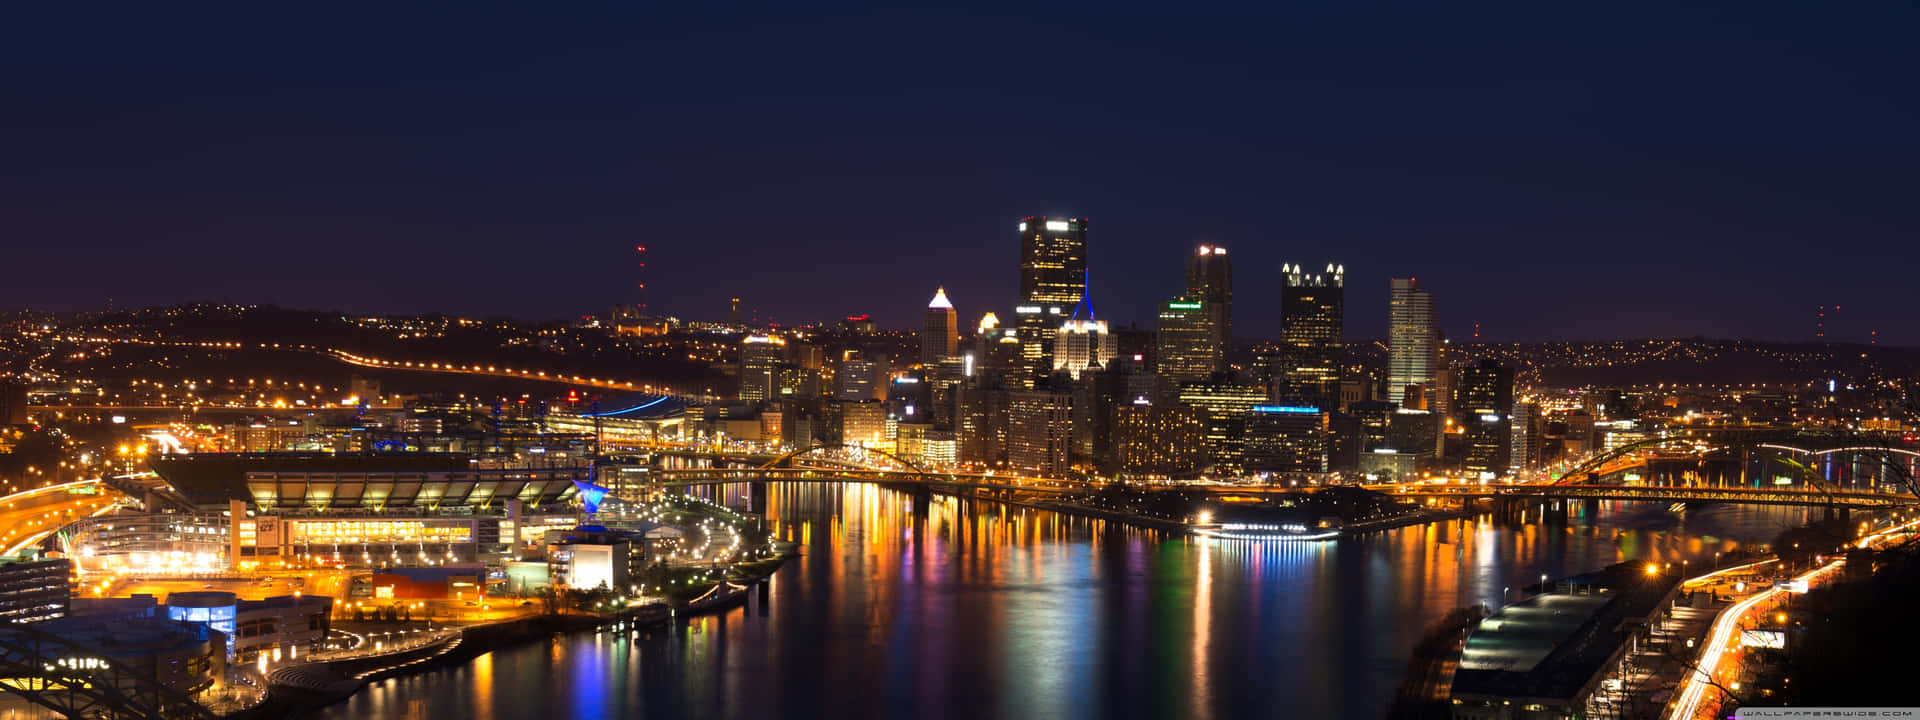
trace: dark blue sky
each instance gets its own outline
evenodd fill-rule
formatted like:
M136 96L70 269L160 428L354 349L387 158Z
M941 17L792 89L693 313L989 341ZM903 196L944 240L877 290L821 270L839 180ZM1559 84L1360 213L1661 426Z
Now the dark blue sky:
M70 309L214 299L371 311L572 316L631 299L633 245L649 245L652 307L686 317L720 319L729 295L788 323L869 311L887 325L911 326L936 284L944 284L967 321L1013 304L1017 218L1035 213L1089 216L1095 298L1103 316L1150 325L1152 303L1180 289L1182 262L1197 242L1224 243L1236 256L1239 335L1278 333L1278 266L1340 261L1349 268L1349 334L1383 334L1387 276L1415 274L1435 292L1449 334L1504 339L1693 335L1810 339L1815 305L1839 303L1838 337L1920 345L1912 313L1920 227L1913 3L1531 4L1478 3L1008 4L957 11L681 2L662 8L545 2L515 9L405 7L295 15L278 2L211 11L180 3L12 8L0 32L0 231L6 259L0 306Z

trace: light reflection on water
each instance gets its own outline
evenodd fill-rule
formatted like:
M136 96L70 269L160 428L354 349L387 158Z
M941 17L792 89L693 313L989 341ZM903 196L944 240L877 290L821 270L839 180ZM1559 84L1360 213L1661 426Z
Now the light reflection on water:
M1389 705L1411 647L1428 624L1456 606L1500 602L1505 586L1517 597L1521 586L1626 560L1713 562L1713 553L1769 540L1782 528L1804 522L1807 509L1713 506L1676 516L1662 504L1622 503L1560 525L1499 526L1484 520L1445 521L1329 543L1271 544L1182 538L1043 511L941 497L925 500L870 485L775 485L767 506L776 533L807 548L744 607L690 621L672 632L558 636L544 643L497 651L469 665L385 682L321 713L324 718L581 717L865 717L936 718L1231 717L1242 714L1316 718L1375 718Z

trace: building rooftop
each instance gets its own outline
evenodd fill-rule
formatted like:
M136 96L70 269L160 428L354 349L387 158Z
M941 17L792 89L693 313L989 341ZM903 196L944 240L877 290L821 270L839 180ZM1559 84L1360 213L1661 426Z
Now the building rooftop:
M1468 638L1453 682L1452 695L1575 700L1585 693L1618 654L1641 622L1658 611L1678 590L1680 578L1670 575L1644 575L1641 564L1631 562L1614 565L1601 571L1562 580L1555 586L1574 590L1541 595L1507 607L1483 621Z

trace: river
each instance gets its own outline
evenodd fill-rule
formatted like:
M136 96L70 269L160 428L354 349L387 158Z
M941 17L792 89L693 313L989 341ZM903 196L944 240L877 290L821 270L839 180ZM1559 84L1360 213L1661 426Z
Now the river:
M1715 505L1680 515L1653 503L1605 504L1594 518L1574 517L1563 525L1501 526L1484 519L1447 521L1321 544L1258 544L1169 536L1107 522L991 503L938 498L917 518L909 495L865 485L776 484L767 502L775 534L802 544L804 554L777 572L747 606L661 630L570 634L483 655L465 665L379 682L317 717L506 720L526 718L1163 718L1380 718L1390 704L1412 647L1428 624L1456 606L1501 602L1503 590L1589 570L1627 559L1712 564L1716 552L1769 541L1780 529L1805 522L1809 509Z

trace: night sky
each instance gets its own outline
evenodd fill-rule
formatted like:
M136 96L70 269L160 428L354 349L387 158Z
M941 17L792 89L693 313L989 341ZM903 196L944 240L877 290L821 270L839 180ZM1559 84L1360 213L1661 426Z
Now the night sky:
M1095 306L1105 318L1151 326L1153 303L1181 290L1183 261L1198 242L1224 243L1237 259L1239 336L1277 335L1280 264L1346 264L1350 337L1384 334L1387 277L1414 275L1433 291L1448 335L1505 340L1699 335L1811 340L1815 305L1839 304L1837 338L1920 345L1912 282L1920 265L1918 7L1914 3L1728 3L1718 8L1600 3L1264 3L1204 6L1164 3L988 4L969 10L878 9L826 4L676 3L657 8L548 2L507 11L458 6L349 11L332 6L259 3L212 11L191 3L42 3L12 8L0 26L0 306L66 310L224 299L370 312L439 311L542 319L581 315L633 300L633 245L648 245L651 309L692 319L724 319L727 296L787 324L868 311L887 326L912 327L936 285L944 283L966 322L1014 304L1018 218L1040 214L1088 216Z

